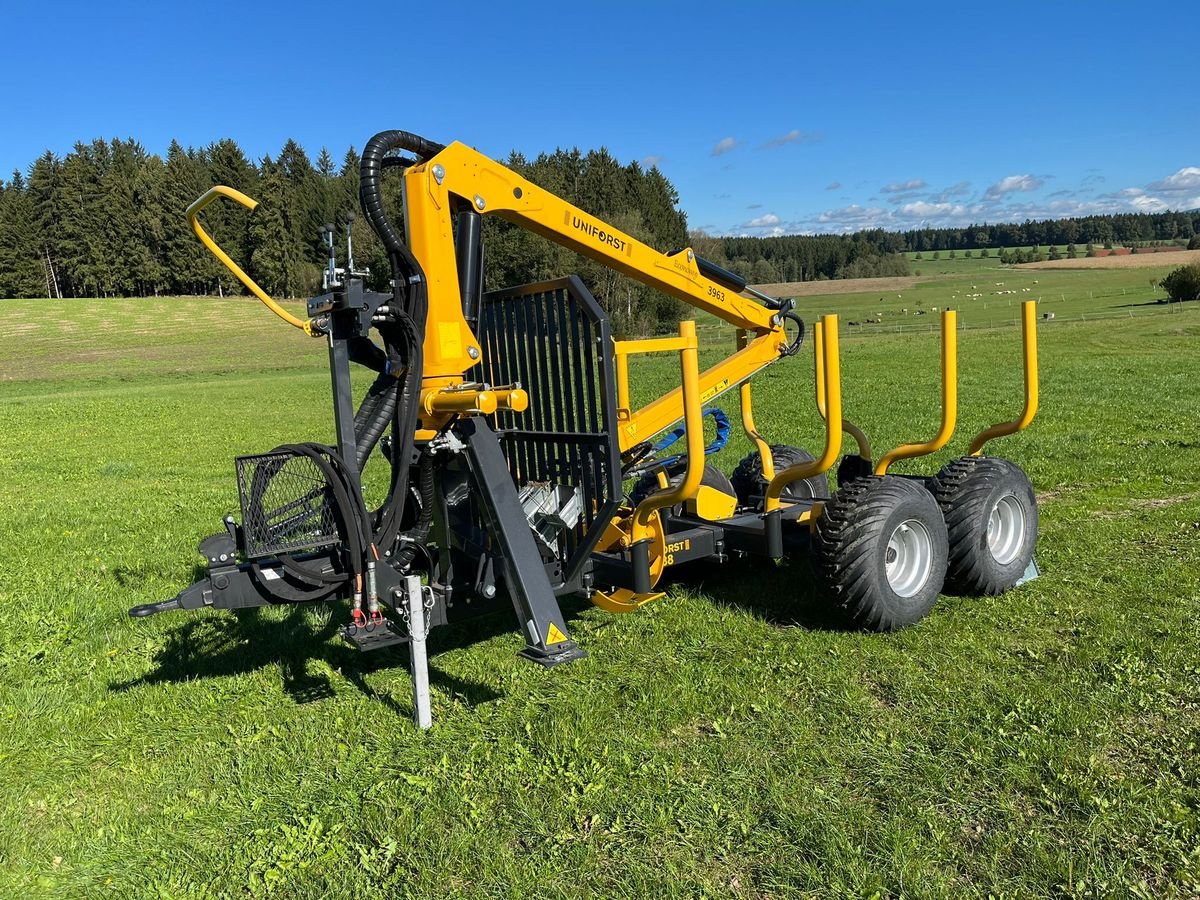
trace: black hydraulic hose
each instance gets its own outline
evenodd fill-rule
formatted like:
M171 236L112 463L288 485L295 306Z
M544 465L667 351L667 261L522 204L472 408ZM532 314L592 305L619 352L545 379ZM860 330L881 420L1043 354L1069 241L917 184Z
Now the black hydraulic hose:
M418 473L421 506L417 521L412 528L405 536L407 542L397 554L394 563L401 572L410 566L418 550L427 538L431 529L433 520L433 505L435 485L433 459L429 452L424 452L421 458Z
M404 131L393 130L376 134L365 146L360 164L360 201L364 215L385 246L391 263L396 303L404 311L397 319L394 336L388 343L401 351L406 367L393 417L392 483L374 534L376 546L392 547L399 537L401 522L409 499L408 484L419 412L419 402L423 371L423 344L428 308L428 301L424 275L418 263L387 216L382 203L381 179L383 168L398 164L385 162L388 153L401 149L423 161L435 156L444 146ZM432 509L432 502L424 502L418 524L426 509Z
M409 471L412 463L419 410L420 376L423 366L423 347L419 332L409 315L400 313L394 324L388 327L390 338L403 347L406 366L392 423L393 444L391 457L392 479L387 498L381 512L375 534L375 542L377 547L391 547L397 539L408 498ZM424 290L417 292L423 300Z
M260 565L256 562L251 562L250 569L256 582L265 588L267 592L279 599L292 602L309 602L323 600L333 594L337 588L335 583L324 582L313 588L298 588L278 578L266 579ZM339 580L346 580L344 576ZM286 572L286 561L284 565Z
M354 574L359 575L364 571L367 548L370 541L367 513L360 489L353 471L349 470L345 462L329 447L314 443L282 445L279 450L295 453L309 458L325 477L333 496L334 507L343 526L345 540L349 546L351 567Z
M372 384L363 400L355 417L354 428L356 439L356 451L358 472L362 471L386 429L392 420L400 391L398 380L390 374L380 374Z
M405 131L389 130L377 134L370 139L364 148L360 163L360 202L364 214L390 254L400 255L411 267L410 275L419 272L419 268L383 209L381 185L381 175L386 154L394 150L405 150L414 154L421 160L428 159L442 150L444 146Z

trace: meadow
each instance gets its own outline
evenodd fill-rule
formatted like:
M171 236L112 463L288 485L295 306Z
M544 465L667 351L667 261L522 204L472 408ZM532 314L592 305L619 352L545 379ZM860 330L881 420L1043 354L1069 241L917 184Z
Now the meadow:
M960 427L950 450L899 469L932 473L987 423L1015 415L1021 400L1019 301L1041 299L1042 406L1032 429L989 448L1025 466L1040 496L1042 578L997 598L942 597L926 622L890 636L838 628L799 559L777 566L727 564L678 573L664 599L628 617L568 603L571 628L589 658L548 672L519 659L511 615L432 633L433 731L414 729L404 650L362 656L335 637L346 608L297 606L250 613L178 613L133 622L127 608L171 596L193 579L196 543L238 505L231 458L293 440L332 440L324 349L245 299L2 301L8 325L0 342L0 674L0 897L832 897L1193 897L1200 893L1200 399L1195 382L1200 305L1161 305L1153 269L1087 271L973 269L898 290L800 298L800 314L842 313L845 410L882 447L932 434L938 425L937 306L960 309ZM757 379L757 424L772 440L813 446L823 434L813 403L811 347ZM635 398L650 399L677 379L677 362L664 358L635 361ZM727 328L702 320L706 362L733 345ZM728 471L749 448L738 434L715 461Z

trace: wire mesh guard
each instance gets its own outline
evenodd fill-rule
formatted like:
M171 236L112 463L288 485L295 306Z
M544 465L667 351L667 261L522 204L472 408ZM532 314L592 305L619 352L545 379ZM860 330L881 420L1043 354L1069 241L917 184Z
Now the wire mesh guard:
M243 520L242 524L246 557L256 558L301 550L321 548L340 541L328 483L323 473L311 459L289 451L273 451L269 453L238 457L235 461Z

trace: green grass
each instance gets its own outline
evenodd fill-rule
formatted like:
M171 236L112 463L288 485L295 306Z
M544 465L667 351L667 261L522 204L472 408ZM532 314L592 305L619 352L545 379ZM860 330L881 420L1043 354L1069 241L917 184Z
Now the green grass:
M1194 385L1200 309L1122 306L1153 299L1138 272L1027 274L1069 297L1041 333L1043 407L1032 429L993 448L1026 467L1042 497L1041 580L996 599L944 598L922 625L887 637L833 629L801 563L701 569L637 615L615 617L584 605L570 607L572 630L590 657L549 672L519 660L511 616L433 635L434 731L413 729L404 654L357 655L333 636L346 610L303 606L254 614L180 613L131 622L127 607L171 596L191 580L195 545L237 502L230 457L296 439L331 439L323 347L274 321L253 301L3 302L8 325L0 347L0 807L0 897L734 896L739 897L1196 896L1200 891L1200 397ZM861 328L843 338L846 410L881 446L933 434L938 419L936 338ZM1019 334L1011 325L963 333L958 453L973 430L1016 413L1020 393ZM812 403L810 350L758 379L758 424L774 440L814 445L822 434ZM678 371L668 358L633 369L638 397L655 395ZM851 319L879 302L866 296L803 300L804 316L835 308ZM938 281L914 290L929 308L953 285ZM748 448L739 436L718 460L728 470ZM967 325L1002 324L1009 316L976 315L963 304ZM907 467L932 472L950 453Z
M1164 266L1141 268L1074 270L1002 268L992 259L992 268L927 277L906 290L878 290L825 297L800 297L797 306L806 317L833 310L839 312L850 334L887 332L918 333L939 330L937 310L956 308L961 328L994 327L1018 322L1022 301L1038 300L1039 314L1054 313L1054 321L1046 324L1056 328L1068 321L1127 318L1163 313L1167 295L1157 284L1174 267ZM867 324L867 318L880 318L879 323Z

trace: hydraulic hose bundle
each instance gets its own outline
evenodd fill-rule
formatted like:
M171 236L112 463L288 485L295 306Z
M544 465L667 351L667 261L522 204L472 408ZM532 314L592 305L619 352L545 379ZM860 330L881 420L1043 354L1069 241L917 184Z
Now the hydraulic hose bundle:
M424 160L442 150L441 146L406 132L390 131L378 134L365 146L360 167L360 202L367 221L383 243L390 262L394 295L374 322L385 344L382 350L364 336L352 342L351 359L378 372L354 418L356 453L352 465L328 446L313 444L285 444L276 450L305 457L325 476L330 506L335 510L348 570L328 572L305 566L289 555L279 556L290 584L280 586L276 578L269 590L286 600L313 600L326 598L348 580L353 582L352 614L357 625L367 622L362 612L364 589L370 621L379 621L373 570L381 548L396 550L390 563L402 572L409 567L432 526L434 475L431 455L426 451L414 462L414 436L418 423L424 336L428 305L424 274L387 215L382 203L381 178L383 169L414 161L387 155L401 149ZM390 424L392 430L391 479L386 500L372 512L364 504L359 475ZM416 514L405 516L410 502L410 468L417 467ZM252 568L260 585L265 583L256 563ZM403 531L406 518L411 524Z

